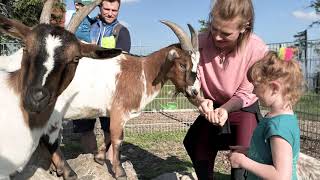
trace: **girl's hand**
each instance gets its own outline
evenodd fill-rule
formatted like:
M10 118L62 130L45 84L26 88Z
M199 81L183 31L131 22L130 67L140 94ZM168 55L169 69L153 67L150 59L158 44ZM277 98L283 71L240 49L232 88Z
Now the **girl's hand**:
M242 168L241 164L243 163L243 160L247 157L243 154L235 151L231 151L228 155L229 160L231 164L232 168Z
M238 145L236 146L229 146L229 147L232 152L236 152L241 153L246 155L248 151L249 147L245 146L242 146Z

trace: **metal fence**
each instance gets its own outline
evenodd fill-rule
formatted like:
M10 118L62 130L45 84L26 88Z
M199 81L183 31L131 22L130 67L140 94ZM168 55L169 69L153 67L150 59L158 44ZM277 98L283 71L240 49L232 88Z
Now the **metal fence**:
M319 96L320 76L319 70L320 62L320 40L308 41L308 45L306 50L298 46L299 53L298 58L301 63L306 81L307 86L305 95L301 99L299 103L295 106L295 111L298 115L300 121L301 135L301 148L303 152L312 156L320 159L320 114L320 94ZM129 121L126 127L126 133L137 133L159 131L187 130L189 126L195 118L197 114L195 111L194 106L190 104L186 98L179 94L176 98L172 98L175 92L174 87L171 83L167 83L162 89L160 93L150 104L145 107L143 115L144 120L142 122L137 118ZM22 46L17 43L0 43L0 55L8 55L14 52ZM132 52L139 55L146 55L152 52L152 47L148 46L132 46ZM294 46L294 42L287 42L285 43L278 43L268 44L270 50L277 50L281 47L285 47Z
M320 72L320 40L312 40L307 42L307 47L300 47L295 45L295 42L288 42L268 44L270 50L278 51L282 47L295 47L298 51L296 58L300 61L304 73L306 84L306 91L304 95L296 106L295 109L300 121L301 135L301 150L307 154L320 159L320 114ZM157 112L157 115L153 114L158 121L150 123L139 123L139 120L128 124L127 129L130 128L130 132L133 131L140 132L142 128L144 131L155 131L154 127L158 128L157 130L161 129L163 131L172 129L187 130L189 126L191 117L197 113L191 113L194 108L184 96L178 96L175 100L171 98L172 92L174 92L174 85L167 84L163 88L160 94L145 108L144 112L148 112L143 116L149 116L149 112ZM159 123L159 119L163 119L163 121ZM189 114L184 115L186 111ZM172 121L168 120L169 117ZM184 113L179 113L179 111Z

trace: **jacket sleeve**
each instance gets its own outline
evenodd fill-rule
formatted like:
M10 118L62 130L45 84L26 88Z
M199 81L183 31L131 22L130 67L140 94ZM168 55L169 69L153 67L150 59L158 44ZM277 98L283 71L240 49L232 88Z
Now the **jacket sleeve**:
M92 24L90 30L90 35L91 43L96 44L97 44L96 39L97 41L97 37L99 33L99 28L97 24L97 22L96 22Z
M131 41L130 34L127 28L125 27L123 27L119 32L118 38L116 44L116 48L121 48L123 51L130 52L131 46Z

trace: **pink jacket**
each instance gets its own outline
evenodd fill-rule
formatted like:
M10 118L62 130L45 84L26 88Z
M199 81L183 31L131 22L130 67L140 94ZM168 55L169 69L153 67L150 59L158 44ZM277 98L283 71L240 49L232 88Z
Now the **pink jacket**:
M216 49L213 44L211 35L207 32L199 34L200 61L198 69L198 77L201 82L201 87L205 98L211 99L216 103L221 105L232 99L236 100L242 103L242 107L247 107L253 104L257 99L256 95L252 93L253 89L253 85L247 80L247 71L253 64L255 62L261 59L267 52L268 48L264 42L257 36L253 34L250 36L246 46L239 51L233 51L226 55L225 63L220 63L220 58Z

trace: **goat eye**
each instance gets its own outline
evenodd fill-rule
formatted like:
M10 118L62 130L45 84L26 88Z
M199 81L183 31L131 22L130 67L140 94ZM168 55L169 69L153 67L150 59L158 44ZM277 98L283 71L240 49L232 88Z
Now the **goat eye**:
M78 56L74 57L72 62L74 63L78 63L80 58L81 57L76 57Z
M180 64L180 68L182 71L186 71L187 67L186 69L186 64Z

